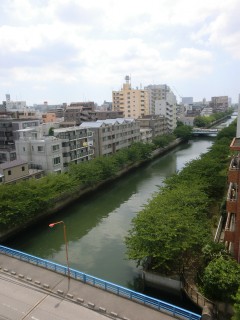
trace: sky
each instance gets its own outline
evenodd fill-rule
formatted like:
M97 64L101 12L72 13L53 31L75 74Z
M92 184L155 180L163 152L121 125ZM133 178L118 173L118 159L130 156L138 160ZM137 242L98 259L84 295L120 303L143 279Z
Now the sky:
M105 101L112 101L112 90L120 90L126 75L130 75L132 87L138 88L153 84L168 84L180 102L182 97L193 97L194 101L209 100L214 96L228 95L236 103L240 92L239 80L240 72L240 0L234 0L90 0L0 0L0 101L5 100L5 94L11 94L11 100L25 100L28 106L46 101L50 104L58 104L82 101L93 101L100 105Z

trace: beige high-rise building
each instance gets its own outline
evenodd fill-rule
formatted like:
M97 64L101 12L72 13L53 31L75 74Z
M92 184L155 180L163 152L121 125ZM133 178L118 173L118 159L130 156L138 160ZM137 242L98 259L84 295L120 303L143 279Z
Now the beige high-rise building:
M129 75L125 77L126 82L123 85L122 89L119 91L113 91L112 94L112 100L113 110L118 111L122 111L124 115L124 118L131 118L136 119L145 115L149 115L149 99L147 90L141 89L137 89L139 88L133 89L131 86L130 79Z

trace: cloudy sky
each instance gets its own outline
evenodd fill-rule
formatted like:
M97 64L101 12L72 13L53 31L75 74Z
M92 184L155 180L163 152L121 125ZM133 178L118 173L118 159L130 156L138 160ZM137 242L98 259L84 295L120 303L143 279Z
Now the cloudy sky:
M88 0L0 0L0 101L5 100L5 94L10 92L12 100L24 100L30 105L46 101L50 104L92 100L101 105L104 100L112 101L112 90L120 90L126 75L130 75L133 88L151 84L169 84L179 101L181 96L192 96L196 102L205 98L209 101L212 96L227 95L236 103L240 92L239 80L240 76L240 0Z

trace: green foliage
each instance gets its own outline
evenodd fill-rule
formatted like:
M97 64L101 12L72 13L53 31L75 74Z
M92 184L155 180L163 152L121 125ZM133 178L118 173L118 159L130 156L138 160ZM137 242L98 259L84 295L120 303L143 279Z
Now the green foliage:
M195 117L194 122L194 126L199 127L207 127L214 123L215 121L219 120L232 113L232 111L226 111L228 112L224 112L214 113L209 116L199 116Z
M238 288L240 284L240 266L236 261L231 258L225 258L221 256L211 261L205 269L203 276L203 291L206 296L214 300L225 301L232 301L234 295L236 295Z
M87 187L95 185L95 184L100 182L102 178L102 174L100 166L96 165L94 160L90 161L87 161L80 164L72 164L69 166L69 170L68 172L72 179L84 187Z
M232 320L239 320L240 318L240 286L239 286L236 296L234 298L234 317L233 315Z
M153 148L153 144L146 144L140 142L132 144L131 148L126 148L121 150L117 153L107 157L100 157L90 161L70 165L68 173L56 174L51 174L38 180L30 180L11 185L0 185L0 230L5 230L12 227L26 223L37 215L47 210L53 206L59 197L66 195L75 191L81 187L91 187L107 179L115 176L117 172L130 164L150 158Z
M54 129L55 128L51 127L49 129L48 135L50 136L54 136Z
M229 147L231 139L229 132L232 130L227 130L226 138L223 134L221 139L217 139L207 153L202 155L197 159L190 162L178 173L165 180L165 185L161 188L160 192L155 195L138 215L132 220L132 226L126 239L127 253L129 258L135 260L138 265L146 266L147 260L149 269L156 269L162 272L180 272L185 267L199 268L202 267L203 262L207 263L218 254L223 256L222 248L214 248L212 245L212 232L210 228L210 219L212 219L210 207L214 203L223 197L225 190L226 175L229 158Z
M162 272L181 272L184 267L190 267L196 263L196 257L204 244L208 241L210 232L207 220L206 207L207 209L208 199L203 193L200 186L197 182L189 188L189 183L179 185L171 191L165 189L154 197L136 217L132 221L133 225L126 240L127 249L129 258L137 261L138 264L144 265L145 261L149 259L152 269L156 269Z
M203 257L205 265L207 265L213 260L220 257L224 257L228 258L228 254L225 248L224 244L220 243L212 242L207 243L202 249Z
M194 123L193 121L194 126L204 128L202 127L207 127L211 122L210 118L208 117L201 116L197 116L196 118L195 116Z
M191 138L192 134L192 127L187 125L183 125L183 124L181 125L176 127L176 129L174 131L174 135L178 138L180 138L184 140L184 141L188 141Z
M66 192L71 192L76 187L69 175L62 174L60 175L50 175L38 180L31 180L19 182L18 184L8 185L0 185L0 228L1 230L16 226L25 223L36 216L38 214L45 211L53 205L54 199L60 196Z
M163 135L157 136L154 138L153 139L153 144L154 144L156 148L161 148L165 147L175 139L175 136L171 134L167 135Z

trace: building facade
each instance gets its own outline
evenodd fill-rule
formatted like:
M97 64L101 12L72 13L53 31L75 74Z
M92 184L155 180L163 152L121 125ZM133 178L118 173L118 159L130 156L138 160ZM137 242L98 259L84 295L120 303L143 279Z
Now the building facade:
M23 160L13 160L15 161L8 162L1 164L0 165L0 184L16 183L17 182L30 179L31 178L35 178L37 179L42 177L43 175L43 171L39 170L29 170L29 166L27 162Z
M166 117L159 115L147 115L137 120L137 122L139 122L141 131L143 129L151 129L152 136L153 138L157 136L163 135L168 133L168 130L167 121Z
M225 226L224 239L225 245L227 249L240 264L240 138L234 138L229 148L235 153L231 160L228 172L228 181L229 185L227 195L227 201L226 206L227 216Z
M130 79L129 75L125 77L126 82L122 86L121 90L112 92L112 102L113 110L123 112L124 118L127 118L136 119L145 115L149 114L149 101L148 94L147 90L141 89L137 89L139 88L133 89L131 86Z
M62 151L63 167L65 172L70 163L78 164L79 163L90 160L94 157L94 149L92 148L93 144L93 135L92 131L87 128L83 128L79 126L73 127L54 129L54 136L58 139L62 141Z
M215 113L218 112L224 112L228 110L229 106L229 100L228 96L218 96L216 97L212 97L210 102L209 105Z
M177 101L175 96L172 92L168 92L165 100L157 100L155 103L155 114L165 116L167 120L167 124L168 132L173 132L177 125Z
M134 119L126 119L118 118L120 119L115 119L99 120L95 122L87 122L80 125L81 128L89 128L93 133L93 145L95 152L95 157L101 156L105 156L116 153L119 150L123 148L129 147L131 144L140 140L140 127L138 122Z
M64 171L63 163L62 148L62 141L52 136L42 136L41 129L39 128L28 128L26 129L19 130L19 139L15 142L16 148L17 158L25 161L29 163L29 168L43 170L45 174Z
M177 118L177 101L176 97L168 85L164 84L162 85L150 85L145 87L148 93L149 99L149 106L150 114L159 115L165 116L167 120L168 131L171 132L176 128Z
M68 107L67 105L65 112L64 113L64 121L67 122L71 122L76 124L77 126L81 124L82 122L87 121L96 121L96 115L95 106L94 102L79 102L75 103L71 103Z
M169 86L165 84L161 85L149 85L143 88L146 90L147 90L149 98L149 113L152 114L156 114L155 105L156 105L156 101L166 100L167 98L167 94L172 91L171 90Z

